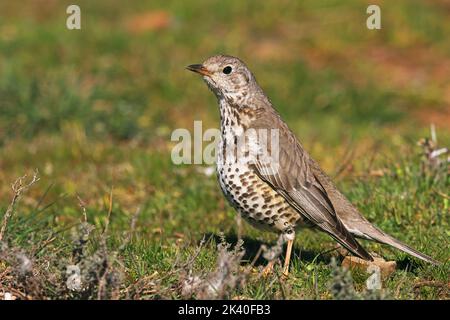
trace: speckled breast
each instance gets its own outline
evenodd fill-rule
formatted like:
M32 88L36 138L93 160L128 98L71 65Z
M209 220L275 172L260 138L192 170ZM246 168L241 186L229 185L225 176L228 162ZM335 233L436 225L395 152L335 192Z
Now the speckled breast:
M275 232L281 232L299 227L299 222L301 222L301 216L289 205L285 199L274 190L265 182L259 178L248 165L237 162L228 162L219 154L219 160L217 166L218 180L224 195L233 207L240 212L242 217L253 226L257 228Z
M253 226L257 228L275 232L282 232L304 226L302 216L290 206L285 199L274 190L253 171L248 162L242 161L239 155L245 155L260 148L258 142L253 139L245 140L240 140L253 119L253 115L238 107L230 105L226 100L219 100L221 115L221 138L218 146L217 171L220 186L226 198L235 209L239 211L242 217Z

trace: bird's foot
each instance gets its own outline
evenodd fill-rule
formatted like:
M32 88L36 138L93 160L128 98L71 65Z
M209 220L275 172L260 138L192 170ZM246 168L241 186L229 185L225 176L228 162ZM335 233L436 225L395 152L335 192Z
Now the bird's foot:
M269 276L269 275L273 273L274 269L275 260L271 260L264 268L262 271L262 276L265 278Z
M283 272L281 276L283 279L287 279L289 276L289 267L287 267L285 266L283 270Z

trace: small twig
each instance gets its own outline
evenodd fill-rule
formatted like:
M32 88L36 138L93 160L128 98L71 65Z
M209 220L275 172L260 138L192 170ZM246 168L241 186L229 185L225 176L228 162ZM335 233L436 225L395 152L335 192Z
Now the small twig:
M313 281L314 289L315 299L318 300L319 298L319 292L318 283L317 274L314 269L313 277Z
M435 281L423 280L425 281L420 281L416 283L413 287L413 288L416 298L419 294L419 289L423 287L433 287L439 289L438 294L439 294L444 290L446 290L448 296L448 292L450 292L450 284L448 283L443 282L439 281Z
M265 246L261 245L258 250L255 256L251 262L249 267L251 268L249 269L253 268L256 262L259 258L263 252L264 248L264 247Z
M406 281L407 279L407 274L408 273L404 272L403 276L400 280L398 284L397 283L394 297L398 298L399 297L402 286Z
M164 276L159 279L162 280L171 276L176 273L189 268L195 261L200 254L206 242L205 237L203 237L196 249L194 253L192 254L190 259L188 259L185 263L181 264L180 261L182 259L180 254L177 254L177 255L173 264L172 262L172 269L167 272ZM212 236L207 240L210 241L212 237Z
M416 283L413 288L416 289L418 289L425 286L431 287L444 288L450 289L450 284L448 283L443 282L439 281L434 281L424 280Z
M287 299L287 295L284 284L282 279L277 272L276 276L277 275L278 282L280 286L281 291L282 299L285 300Z
M437 194L444 198L449 199L450 199L450 196L442 192L440 192L440 191L433 188L432 190Z
M436 129L434 123L431 123L430 126L430 132L431 138L435 145L437 145L437 138Z
M22 299L31 300L31 297L20 291L19 290L12 287L8 286L5 287L1 286L2 291L10 292L11 293L15 296Z
M111 215L112 211L113 197L113 187L111 187L109 198L109 206L108 211L107 218L105 226L103 233L103 235L105 238L108 232L110 220Z
M197 258L200 254L203 247L206 242L204 237L203 237L195 251L192 255L190 259L182 266L182 268L186 268L194 263Z
M77 198L79 202L79 206L81 207L83 213L84 221L86 224L87 222L87 217L86 204L81 198L79 195L76 195Z
M102 300L104 296L104 292L106 291L106 277L110 268L110 264L107 247L106 240L109 228L109 225L112 211L113 197L113 187L111 187L109 198L109 205L106 223L101 237L101 242L104 256L104 260L105 268L99 280L98 286L97 299Z
M279 277L277 276L278 277L274 277L267 287L263 294L263 296L267 296L267 295L272 288L275 282L278 281L279 281Z
M138 217L141 211L141 209L142 208L138 207L135 212L132 216L130 220L130 228L127 233L125 239L121 245L119 249L119 251L123 250L131 241L135 232L137 220L138 220Z
M7 225L14 211L14 208L20 197L23 192L25 191L41 178L38 177L38 171L36 170L33 175L32 180L28 183L24 184L24 180L26 177L26 175L17 179L11 186L14 194L12 199L4 215L0 231L0 241L2 241L6 231Z
M51 183L47 188L44 193L40 198L38 202L35 207L35 211L39 211L38 210L40 206L43 202L51 189L54 185L54 183Z

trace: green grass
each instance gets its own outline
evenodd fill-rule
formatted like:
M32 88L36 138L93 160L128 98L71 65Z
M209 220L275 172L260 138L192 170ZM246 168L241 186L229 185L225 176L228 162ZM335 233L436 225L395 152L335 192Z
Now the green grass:
M0 292L16 290L17 297L48 298L181 298L186 269L205 277L217 265L219 234L224 233L228 242L236 243L238 233L234 210L225 202L214 176L205 176L197 165L172 165L170 134L175 128L193 129L193 120L203 120L203 128L218 127L218 112L215 99L201 80L183 69L216 53L233 54L245 60L285 120L327 172L335 176L338 186L364 214L385 231L445 263L437 268L413 259L396 250L364 241L364 247L398 263L397 271L383 282L385 296L397 299L448 299L449 207L448 167L434 172L422 170L423 160L417 140L429 136L429 122L436 123L439 146L450 146L448 78L444 67L449 65L450 43L445 41L450 25L444 2L404 1L382 2L382 31L370 31L365 28L365 3L360 1L263 1L196 1L179 2L151 1L130 2L125 6L119 1L78 1L82 11L82 31L68 31L65 27L67 1L0 3L0 218L6 210L12 196L10 185L16 178L39 168L41 180L23 194L8 225L5 240L9 247L0 258ZM280 281L275 275L262 279L256 271L266 262L261 257L241 287L230 290L225 296L258 299L330 299L334 268L330 266L335 244L328 236L306 230L297 236L290 278ZM101 281L95 276L84 293L69 292L65 286L66 265L78 264L73 252L81 235L77 228L84 218L77 196L85 202L87 222L96 227L85 246L82 267L87 270L106 258L107 293L100 291ZM246 270L261 244L273 244L276 238L243 225L245 255L240 269ZM24 252L41 276L21 275L17 253ZM363 296L367 274L353 270L352 275L356 291ZM135 29L134 22L162 19L161 28ZM192 265L181 266L192 256L204 236L207 240ZM130 221L137 210L139 214L131 236ZM109 196L112 189L112 211L108 220ZM144 15L159 10L159 18ZM101 235L109 220L107 238ZM339 167L347 158L348 166Z

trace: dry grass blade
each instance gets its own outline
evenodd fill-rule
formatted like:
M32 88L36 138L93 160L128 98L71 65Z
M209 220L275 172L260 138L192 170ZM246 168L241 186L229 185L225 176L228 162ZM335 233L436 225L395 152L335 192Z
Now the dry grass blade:
M13 183L11 187L13 192L13 197L4 215L0 231L0 241L2 241L5 234L8 222L12 216L13 212L14 212L14 208L20 198L21 194L25 191L40 179L38 175L38 171L36 170L33 175L32 179L28 183L24 182L27 176L25 175L19 178Z

